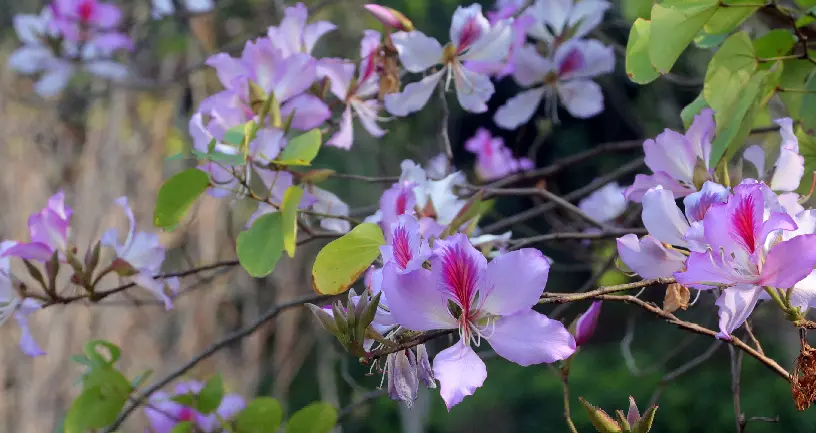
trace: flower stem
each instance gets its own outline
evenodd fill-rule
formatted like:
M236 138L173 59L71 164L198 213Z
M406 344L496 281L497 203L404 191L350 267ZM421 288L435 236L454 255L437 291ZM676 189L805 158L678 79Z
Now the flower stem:
M790 309L775 288L764 286L764 289L777 304L783 312L788 313Z
M569 391L568 379L569 371L567 366L558 370L563 386L564 415L565 420L569 429L570 433L578 433L577 429L573 422L571 418Z

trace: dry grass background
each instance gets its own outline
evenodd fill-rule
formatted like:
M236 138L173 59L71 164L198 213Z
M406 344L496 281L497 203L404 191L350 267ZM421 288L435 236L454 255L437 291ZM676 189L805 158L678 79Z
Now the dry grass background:
M0 237L11 239L27 239L27 215L39 210L53 193L64 188L69 205L75 210L72 229L80 254L112 224L125 230L126 219L112 201L120 195L128 195L141 229L150 229L155 196L163 178L181 167L165 163L168 138L186 133L185 86L192 93L193 105L218 88L210 72L196 72L180 83L151 92L123 89L107 89L106 84L91 84L90 94L104 96L88 100L83 95L64 95L62 100L46 101L33 96L31 82L0 67L0 195L5 211L0 219ZM172 370L227 333L253 321L268 305L310 293L309 272L313 251L293 260L282 259L273 275L263 281L254 281L239 269L222 272L209 281L190 276L182 281L182 289L195 288L194 295L181 296L170 313L158 305L134 305L133 298L150 299L150 295L135 289L105 305L75 305L51 307L32 316L32 331L48 355L30 360L18 350L19 330L12 323L0 328L0 431L23 433L53 432L79 389L74 383L82 369L67 358L81 352L83 344L92 339L106 339L124 348L120 368L131 377L147 369L154 369L153 380ZM298 332L314 327L301 310L290 310L249 338L201 363L191 375L205 378L219 370L229 390L254 396L261 377L273 376L273 394L285 401L290 384L316 339L314 332ZM201 199L188 223L175 232L162 234L164 243L172 248L166 267L173 270L235 258L233 234L241 228L239 218L232 219L226 202L207 198ZM170 78L185 66L199 63L206 54L199 43L183 55L153 66L159 80ZM123 431L143 431L145 418L138 412ZM324 399L336 400L330 376L323 379ZM213 20L205 20L195 31L206 36ZM7 38L5 58L17 42ZM117 278L109 278L105 284L115 286ZM318 242L302 249L318 249Z

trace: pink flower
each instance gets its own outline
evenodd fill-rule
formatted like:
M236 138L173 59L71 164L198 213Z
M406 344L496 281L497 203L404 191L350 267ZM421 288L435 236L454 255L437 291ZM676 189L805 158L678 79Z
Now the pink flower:
M603 0L537 0L525 13L534 18L536 23L527 30L530 36L545 42L554 47L569 38L579 39L587 35L602 22L605 11L612 5L608 2Z
M37 213L30 216L28 222L31 242L25 243L19 243L5 250L2 256L15 256L20 258L45 262L51 258L55 252L65 253L68 248L68 242L70 219L73 212L64 202L64 193L60 191L49 199L47 206Z
M122 11L115 5L100 2L97 0L55 0L51 5L51 7L57 28L68 41L75 42L90 42L109 51L114 51L120 49L132 49L133 45L129 36L115 31L121 20Z
M172 394L162 391L154 393L150 399L150 405L144 409L152 433L170 433L175 425L181 422L190 421L204 433L219 431L220 423L218 419L230 420L246 407L245 401L240 395L231 393L224 395L220 405L213 414L203 415L191 407L185 406L172 400L172 397L188 394L197 394L203 389L204 383L194 380L178 384Z
M477 61L482 62L498 62L506 58L513 35L510 20L503 20L491 26L482 14L481 5L475 4L466 8L458 7L454 13L450 30L451 42L443 48L437 40L418 31L394 33L392 39L398 51L401 63L408 72L421 73L441 63L442 68L417 82L406 85L402 92L386 95L384 100L386 109L395 116L404 116L420 110L427 102L442 77L446 75L446 88L453 79L456 88L457 98L464 109L471 112L480 113L487 111L486 103L494 92L494 86L487 75L472 70L465 66L463 62Z
M29 298L21 299L18 294L17 290L13 287L13 278L11 274L10 257L4 253L16 244L16 242L10 241L5 241L0 244L0 325L13 316L20 329L20 347L24 354L33 357L44 355L45 353L40 347L34 339L28 325L28 316L41 308L41 304L36 300Z
M747 148L744 153L744 159L754 165L758 173L758 180L764 180L770 177L769 185L772 190L789 192L794 191L799 187L805 168L804 157L799 154L798 140L793 131L793 124L791 118L782 118L775 121L779 126L782 139L779 155L772 175L766 172L765 164L766 156L764 150L759 145L753 145Z
M362 6L367 10L379 21L385 26L398 31L410 31L414 30L413 25L402 13L391 8L375 4L367 4Z
M489 181L504 177L512 173L519 171L533 169L534 163L527 158L514 158L509 148L506 147L502 138L498 137L492 137L489 131L483 128L479 128L474 136L465 142L465 146L467 150L477 155L476 172L480 179L485 181Z
M166 292L166 288L176 295L179 285L178 279L174 278L162 280L154 278L159 272L165 257L166 250L161 244L157 234L137 231L135 219L126 197L122 196L115 201L124 211L129 223L129 228L125 241L120 245L118 241L118 234L116 229L111 229L104 233L101 239L101 245L114 249L117 259L123 261L133 269L134 274L129 276L125 277L137 285L150 291L157 297L163 301L167 310L172 309L172 299Z
M765 296L763 286L786 289L793 287L811 273L816 263L816 250L810 247L816 239L816 234L802 234L782 241L784 232L797 230L797 224L780 206L775 196L766 185L749 179L734 188L734 193L725 204L713 204L704 219L704 237L710 248L704 252L692 252L687 262L687 271L674 273L678 282L704 290L720 284L726 286L717 302L720 309L720 338L728 339L732 331L740 326L751 313L759 299Z
M166 16L170 16L176 13L176 9L173 0L151 0L152 6L151 14L154 19L160 19ZM186 12L199 14L211 11L214 7L214 0L185 0L181 2L184 10Z
M715 130L713 110L706 108L696 115L692 123L684 135L672 130L667 129L653 140L649 139L644 142L645 162L654 174L650 175L640 174L636 176L634 184L628 188L625 193L627 199L637 202L641 201L646 191L655 186L660 185L672 192L675 198L683 197L692 193L697 190L694 184L694 170L700 160L703 167L710 173L709 166L712 142Z
M388 298L392 316L402 327L417 331L440 329L458 330L460 339L456 344L436 355L433 361L434 376L440 383L442 397L449 409L482 385L487 375L485 364L473 350L470 344L479 345L484 337L499 355L522 366L553 362L567 358L576 350L575 340L561 323L536 312L531 308L537 303L546 282L550 264L536 249L524 249L501 255L489 263L470 243L465 235L457 234L448 238L435 241L430 270L422 268L406 273L399 273L396 262L390 261L383 270L383 290Z
M350 149L354 140L353 127L353 119L355 115L369 134L375 137L381 137L386 133L377 123L381 106L377 98L379 83L379 77L377 73L375 52L378 48L381 37L380 33L372 30L366 30L361 45L360 55L362 59L356 80L354 80L355 65L342 60L324 59L318 67L318 74L329 78L331 92L338 98L345 103L345 109L341 117L339 130L325 144L344 149Z
M614 71L614 52L611 47L606 46L595 40L572 40L556 48L553 58L545 58L539 55L534 45L525 45L515 52L513 59L515 64L514 77L518 84L528 87L535 86L514 96L498 109L493 120L504 129L514 129L527 122L533 115L542 99L546 99L548 110L552 118L557 122L557 109L556 98L562 103L570 114L577 118L588 118L596 115L603 110L603 96L600 86L591 78Z
M268 29L267 35L269 39L282 53L285 58L298 53L310 54L319 39L327 33L334 30L337 27L332 23L324 21L319 21L307 24L308 16L308 8L302 3L298 3L294 6L288 7L284 10L284 17L279 26L273 26Z

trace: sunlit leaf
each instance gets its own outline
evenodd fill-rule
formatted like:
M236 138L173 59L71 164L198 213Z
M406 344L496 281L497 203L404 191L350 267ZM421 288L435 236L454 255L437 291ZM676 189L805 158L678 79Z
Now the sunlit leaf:
M649 55L649 43L651 28L651 22L638 18L631 28L627 45L625 62L627 75L634 83L645 84L657 79L660 75L652 64Z
M651 16L652 28L665 30L649 38L649 56L654 67L661 73L668 73L680 55L686 48L703 26L716 11L718 0L687 0L682 2L676 2L669 5L657 4L653 6Z
M276 399L267 397L258 397L249 403L235 418L235 433L276 433L282 421L283 413L282 407Z
M297 220L298 206L304 194L304 190L298 186L294 185L288 188L284 195L281 207L282 234L284 249L290 257L294 257L296 246L298 225Z
M738 32L727 39L718 50L709 63L705 78L703 93L705 100L715 112L717 123L721 122L728 118L743 90L757 67L756 54L752 43L746 32Z
M323 294L337 294L346 291L368 268L371 264L380 254L379 247L385 243L382 231L378 225L371 223L364 223L357 226L348 233L326 245L317 255L312 272L313 287L316 292Z
M290 140L279 156L275 163L282 165L310 165L312 161L317 155L321 146L322 137L319 129L313 129L305 133Z
M721 34L730 32L752 15L759 9L757 0L728 0L728 5L738 5L742 2L743 6L725 7L720 7L704 26L705 31L712 34Z
M196 200L210 185L209 176L204 171L192 168L176 174L163 183L158 193L153 221L156 227L169 227L180 223L188 210Z
M753 41L756 55L760 58L769 58L781 56L790 52L796 42L796 38L790 31L782 29L776 29L770 31L757 39Z
M238 259L243 268L252 276L258 278L263 277L272 272L283 251L282 220L280 212L276 212L263 215L256 219L250 228L240 233L237 239L237 251Z
M693 101L681 110L681 118L683 122L685 128L688 129L692 122L695 116L700 113L703 109L709 106L703 95L702 91Z
M337 410L329 404L320 402L313 403L297 411L289 420L284 433L327 433L333 429L337 421Z
M196 404L196 409L203 414L208 414L214 412L220 405L224 395L224 391L222 378L220 374L217 374L209 379L199 393Z

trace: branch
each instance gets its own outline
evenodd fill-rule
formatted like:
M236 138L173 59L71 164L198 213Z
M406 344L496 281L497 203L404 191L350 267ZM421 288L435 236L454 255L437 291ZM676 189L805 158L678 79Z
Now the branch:
M190 370L198 364L231 344L252 334L267 322L273 319L286 310L308 303L324 303L338 297L334 295L311 295L280 304L271 308L255 321L246 327L235 331L198 354L186 363L147 388L134 399L132 404L122 411L115 421L103 431L106 433L110 433L118 429L128 416L150 397L155 392L166 386Z
M559 232L524 238L517 239L510 242L512 246L511 250L519 249L527 245L553 240L566 240L570 239L579 240L599 240L618 237L633 233L639 235L644 235L648 233L644 228L634 228L624 229L612 228L601 232L591 233L593 232Z

